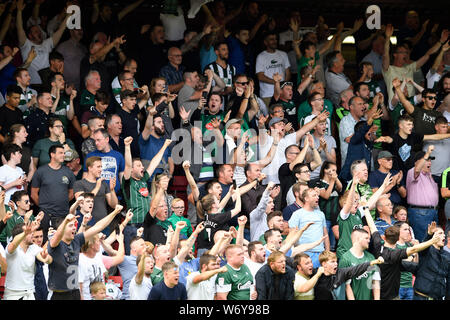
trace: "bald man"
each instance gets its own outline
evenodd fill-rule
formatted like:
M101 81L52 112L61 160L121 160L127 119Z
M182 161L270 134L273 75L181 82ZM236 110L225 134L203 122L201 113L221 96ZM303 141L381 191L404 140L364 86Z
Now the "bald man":
M161 68L159 75L165 78L167 82L169 87L169 91L172 93L178 93L184 85L183 74L185 67L181 65L182 61L182 52L179 48L175 47L171 47L168 51L168 57L169 63L165 66Z

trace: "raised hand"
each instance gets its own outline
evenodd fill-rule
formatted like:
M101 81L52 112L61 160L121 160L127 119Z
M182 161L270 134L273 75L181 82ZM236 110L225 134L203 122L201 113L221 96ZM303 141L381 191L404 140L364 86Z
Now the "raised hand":
M176 229L182 230L185 226L186 228L187 223L184 221L178 221L176 224Z
M133 137L129 136L130 137L126 137L124 140L125 147L126 146L130 146L133 140Z
M247 222L247 217L244 215L240 216L238 219L238 223L240 228L243 228Z
M204 230L205 228L203 220L201 223L197 224L196 229L195 227L195 232L198 234Z
M285 132L290 132L293 128L292 124L293 123L289 122L285 125Z
M83 217L82 223L83 225L87 225L92 218L92 215L88 213L89 214L85 214Z
M115 178L111 178L109 182L110 190L114 190L116 186L116 178L114 177Z
M272 79L276 82L280 82L282 79L282 75L281 75L277 72L278 73L274 73L272 77Z
M117 212L121 212L123 208L123 206L119 204L118 203L115 207L115 211Z
M432 221L431 224L428 225L427 230L429 235L434 234L437 229L436 222L434 221Z
M185 160L184 162L183 160L182 166L184 170L189 170L190 166L190 162L189 160Z
M394 26L393 28L392 24L387 24L386 27L385 34L387 38L388 42L389 40L389 39L393 34L394 30Z
M300 229L300 230L304 231L308 229L310 226L314 224L314 222L309 222L304 226Z
M181 106L180 110L179 111L180 116L183 121L189 120L188 119L191 112L191 110L187 111L186 110L184 107L185 106Z
M145 228L142 227L138 228L136 233L137 237L142 237L144 230L144 229Z

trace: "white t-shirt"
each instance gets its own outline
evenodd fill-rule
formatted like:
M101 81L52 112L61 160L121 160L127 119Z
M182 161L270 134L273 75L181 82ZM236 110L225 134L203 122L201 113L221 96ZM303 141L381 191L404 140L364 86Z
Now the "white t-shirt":
M247 265L251 272L254 279L256 279L256 274L262 266L264 266L265 263L260 263L252 261L251 259L245 258L245 259L244 263Z
M169 41L176 41L184 39L184 32L186 29L186 25L182 8L179 5L177 8L178 15L168 14L160 14L160 18L163 24L165 32L165 39Z
M449 113L446 109L443 113L443 115L447 120L450 124L450 111Z
M106 271L106 269L101 259L101 254L97 255L93 258L88 258L85 254L81 253L79 256L78 275L78 282L83 285L83 291L82 293L84 300L92 300L89 287L92 282L104 282L104 276L103 276Z
M22 291L23 290L34 290L35 262L36 257L43 249L36 245L32 243L28 248L26 252L24 252L20 245L17 248L13 253L9 253L7 248L6 251L6 258L8 265L5 283L5 288L12 290Z
M297 292L298 288L302 285L308 281L308 280L297 272L295 275L294 287L295 293L295 298L299 300L300 300L300 297L310 296L314 296L314 287L312 288L308 291L304 293L301 293Z
M272 79L274 73L278 73L282 76L282 80L286 79L285 78L285 70L290 67L289 59L285 51L276 50L273 54L266 51L261 52L257 57L256 62L256 73L263 72L266 77ZM274 85L260 81L260 96L263 98L272 97L274 93Z
M436 72L432 72L431 68L426 75L427 84L427 88L432 89L434 88L435 83L439 82L441 78L441 76L440 74Z
M143 279L141 285L137 284L135 280L136 276L133 277L130 283L129 288L130 300L147 300L148 297L153 285L150 277L146 277L144 274Z
M30 84L41 84L42 82L40 77L37 71L49 67L49 54L54 47L53 40L51 37L46 39L39 45L32 43L28 38L20 49L22 56L23 60L25 61L32 47L34 47L37 55L32 62L28 69L31 79Z
M286 162L285 153L285 149L289 146L296 143L296 131L294 133L287 135L281 139L277 147L275 155L272 161L269 165L262 169L262 172L266 174L266 178L263 182L263 184L266 184L272 180L275 184L279 184L278 171L282 164ZM272 145L273 141L273 137L268 135L266 141L266 145L260 145L259 155L260 155L259 159L263 159L268 153Z
M19 167L13 168L6 164L0 167L0 184L5 185L10 183L16 180L21 177L25 174L23 170ZM24 190L23 186L16 186L9 189L5 192L5 204L8 204L12 195L13 194L17 191Z
M188 300L214 300L214 296L216 292L216 288L215 281L216 283L217 274L213 276L209 279L195 284L193 282L194 277L201 273L197 271L189 274L186 279L186 287Z

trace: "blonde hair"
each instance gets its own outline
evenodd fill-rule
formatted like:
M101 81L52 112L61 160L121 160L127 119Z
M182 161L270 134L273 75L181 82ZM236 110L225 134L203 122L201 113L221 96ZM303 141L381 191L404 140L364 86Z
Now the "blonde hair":
M336 253L332 252L328 250L324 250L319 256L319 263L322 264L330 260L336 260L337 258Z
M106 285L102 282L98 281L96 282L92 282L89 287L90 288L90 292L91 294L95 294L99 292L101 289L106 290Z

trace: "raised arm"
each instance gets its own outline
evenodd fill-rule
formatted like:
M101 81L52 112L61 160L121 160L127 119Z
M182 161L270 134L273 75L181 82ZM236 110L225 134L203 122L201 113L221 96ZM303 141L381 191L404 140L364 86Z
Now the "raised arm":
M438 55L435 60L431 69L432 70L437 71L442 61L443 56L445 52L449 50L450 46L449 41L448 41L444 43Z
M145 271L145 261L147 257L150 257L150 255L147 255L145 252L143 255L142 253L138 266L138 270L136 274L135 279L136 284L141 285L142 283Z
M204 229L204 222L202 222L198 224L193 232L183 245L181 247L177 255L177 259L181 262L185 261L185 258L188 253L193 246L198 236Z
M23 22L22 11L23 11L25 7L24 0L18 0L17 5L16 24L17 33L18 37L18 41L19 47L22 47L25 43L27 39L23 26Z
M164 193L169 183L169 178L166 176L162 176L161 181L160 179L159 187L157 190L156 194L152 200L150 206L149 214L154 218L156 214L157 207L158 207L161 200L164 196Z
M401 83L399 79L397 78L395 78L392 82L393 87L394 85L395 91L400 101L404 107L408 114L412 114L414 111L414 107L408 99L407 100L403 93L403 92L400 87L401 85Z
M190 167L190 161L186 160L182 163L182 164L188 183L191 188L191 191L194 201L196 201L199 199L199 195L200 195L198 187L189 169Z
M235 190L236 198L235 208L232 210L231 211L231 217L233 217L240 213L241 211L241 195L239 187L238 187L236 191Z
M152 159L147 169L147 173L151 176L152 175L154 171L160 163L165 151L167 148L172 142L172 140L168 139L166 139L163 146L158 152Z
M127 15L133 11L141 4L145 1L143 0L139 0L133 3L132 3L123 9L118 13L118 20L120 21Z
M50 247L54 248L58 246L63 237L65 228L67 224L75 220L76 216L72 214L69 213L58 227L56 231L51 238L49 242L50 246Z
M368 200L368 206L370 210L374 209L376 204L376 203L380 197L381 196L384 194L384 190L386 189L388 185L392 183L392 177L390 173L388 173L384 180L382 185L379 188Z
M385 35L386 36L384 48L384 53L382 57L382 68L385 73L388 69L390 64L390 38L392 35L394 31L394 27L390 24L389 24L386 26Z
M66 16L58 28L56 32L53 33L52 38L53 42L53 46L56 47L60 40L66 28L67 24L67 20L68 20L70 16L68 15L66 15Z
M12 18L12 14L15 8L16 4L16 2L13 2L10 6L7 14L0 30L0 42L4 42L3 41L10 26Z
M427 62L431 55L432 55L437 52L442 45L447 41L449 35L449 31L446 29L444 29L441 34L440 40L431 48L427 51L423 57L416 61L416 70L418 70Z
M300 229L296 228L292 228L289 233L285 240L283 242L281 247L279 251L280 251L286 254L293 245L298 242L298 241L306 229L308 229L315 222L309 222L304 226Z
M422 158L417 162L415 163L414 170L414 179L417 179L419 176L422 170L434 149L434 145L429 145L425 154L423 158Z
M324 272L324 268L323 267L319 267L316 273L310 279L298 286L299 287L294 288L296 292L301 293L305 293L309 291L314 288L317 283L318 280Z
M133 140L133 138L131 136L124 138L125 150L124 156L125 160L125 167L123 173L123 177L125 180L129 180L131 176L132 166L132 165L131 144Z
M93 226L86 231L85 230L84 235L85 239L87 239L102 231L104 229L110 224L117 214L119 214L123 208L123 206L121 205L116 205L115 209L108 215L99 221Z
M13 240L8 244L7 249L7 250L9 254L13 254L14 252L27 235L31 234L34 231L39 227L39 224L29 221L23 228L24 232L21 233L15 236Z
M321 121L323 121L327 119L329 115L329 113L328 111L324 111L315 117L313 120L306 124L296 132L296 139L297 143L300 141L304 134L313 130L316 125Z
M431 246L440 242L441 241L441 237L436 233L435 233L432 238L427 241L417 244L411 247L408 247L406 251L407 255L409 256L416 253L423 251L427 249Z

